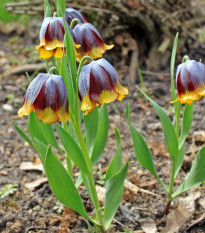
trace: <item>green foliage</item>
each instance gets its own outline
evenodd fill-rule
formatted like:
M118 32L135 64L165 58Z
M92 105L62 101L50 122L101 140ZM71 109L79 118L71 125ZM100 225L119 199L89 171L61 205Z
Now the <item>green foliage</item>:
M106 182L106 192L104 208L104 221L105 229L109 230L108 229L117 210L122 199L124 190L124 181L126 177L128 168L128 162L127 162L122 169L119 170L119 172L112 176L108 178L108 179Z
M179 147L180 149L183 145L187 137L191 127L193 116L193 107L194 105L193 102L191 106L187 104L186 105L184 110L183 117L182 128L180 137L179 142Z
M192 165L191 169L183 183L180 185L178 189L174 192L173 197L174 198L179 195L186 191L191 189L203 183L205 179L205 146L203 146L197 154L197 155Z
M74 184L61 162L56 155L52 152L50 146L47 151L45 165L45 171L52 189L58 199L65 205L74 210L84 217L89 220L90 219L86 212L84 207L80 196Z
M104 219L105 229L108 229L117 210L122 199L123 194L124 190L124 180L125 180L128 168L128 162L126 163L124 167L123 167L122 163L121 142L119 132L116 128L117 147L117 151L115 155L110 163L106 173L106 193L105 197L104 214Z
M1 0L0 3L0 13L1 11L0 17L0 21L5 22L15 22L19 20L21 16L20 14L16 15L13 14L7 11L7 10L4 6L4 4L12 2L15 2L11 0Z
M10 195L10 194L14 194L17 190L17 185L13 184L8 184L4 185L1 189L0 187L0 198L2 199Z
M89 155L92 152L93 148L96 138L98 126L98 108L94 108L96 109L91 112L91 113L85 116L84 117L84 123L86 135L86 144L88 149Z
M177 159L178 153L178 142L175 131L174 127L169 117L165 111L153 100L149 97L138 87L137 88L152 105L157 113L160 119L162 126L164 134L167 147L169 153L171 157L172 161L174 161Z
M107 107L108 106L104 105L100 108L98 115L98 124L97 133L94 145L91 156L92 165L94 166L96 164L103 152L107 141L108 135L109 123Z
M66 131L58 124L55 125L59 136L66 152L73 161L84 173L89 174L89 170L87 166L87 164L84 157L82 152L78 145L70 134Z

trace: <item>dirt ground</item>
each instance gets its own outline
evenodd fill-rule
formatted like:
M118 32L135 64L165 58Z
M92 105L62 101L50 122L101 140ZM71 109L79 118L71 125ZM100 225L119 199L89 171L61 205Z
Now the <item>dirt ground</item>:
M28 84L28 80L25 74L27 65L41 62L38 58L38 51L33 50L37 43L38 32L34 32L29 36L25 33L0 34L0 154L0 188L7 184L16 184L17 190L13 194L0 199L0 233L30 233L37 232L41 233L68 232L88 232L87 225L83 218L68 208L60 205L51 190L46 180L44 179L45 175L41 168L37 155L19 136L12 123L13 120L21 127L26 130L26 118L18 119L17 112L23 101L23 95ZM154 110L144 98L135 91L121 102L116 102L114 106L109 104L109 113L110 125L108 142L101 160L94 169L96 181L100 181L99 170L103 175L109 162L116 150L116 143L114 129L118 128L121 135L124 161L130 160L127 181L132 182L134 189L126 185L123 199L109 232L125 232L125 228L133 232L205 232L205 197L205 188L204 184L186 193L174 201L167 217L162 217L162 211L166 204L166 194L153 176L139 165L135 157L128 125L125 116L126 103L131 103L131 120L134 125L142 134L146 140L153 155L154 162L160 177L168 184L170 175L171 163L164 142L162 130L158 117ZM184 164L175 183L177 188L188 172L194 157L199 149L205 142L205 122L204 118L205 110L205 97L195 103L193 124L186 145L186 155ZM170 103L170 83L169 66L165 69L151 70L150 75L144 75L144 80L147 93L173 117L173 107ZM115 57L121 55L110 52L107 56L116 68L124 84L128 66L121 67ZM192 59L197 58L203 58L205 54L198 45L193 45L193 49L190 53ZM92 212L92 206L83 186L80 190L87 211ZM11 74L16 68L25 65L25 70L16 74ZM29 161L34 168L24 164ZM40 184L31 185L37 180Z

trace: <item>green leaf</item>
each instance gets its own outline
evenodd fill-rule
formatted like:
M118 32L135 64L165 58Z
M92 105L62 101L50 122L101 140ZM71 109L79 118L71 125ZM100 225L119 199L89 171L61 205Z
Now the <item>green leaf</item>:
M36 138L34 136L33 140L35 144L35 148L38 153L39 158L40 158L43 165L45 165L45 162L47 150L48 145L46 144L45 144Z
M35 113L35 112L32 111L29 116L28 119L28 130L32 138L36 138L42 142L46 144L48 144L46 139L42 131L42 129L40 123L40 122L37 117Z
M58 16L59 17L63 17L65 13L66 3L66 1L64 0L55 0L55 5L57 10Z
M63 129L60 125L56 123L55 125L59 136L64 147L66 152L68 155L72 160L84 173L89 174L89 169L88 169L86 161L80 148L78 145L69 133Z
M174 82L175 84L174 77L174 71L175 61L177 48L178 40L178 32L175 37L174 43L171 56L171 62L170 67L171 71L170 69L171 73L171 88L172 100L175 100L176 98L176 92ZM176 110L175 111L176 113Z
M65 39L64 39L66 46L66 54L68 61L69 66L72 79L73 86L74 90L74 93L77 89L76 84L77 83L76 76L76 62L75 49L73 39L68 29L65 19L63 17L65 32Z
M47 175L50 185L54 193L59 200L65 205L79 213L82 216L89 220L91 220L90 219L86 212L80 196L72 180L64 167L61 162L56 155L52 152L50 147L49 147L47 152L45 164L46 175Z
M20 128L15 122L12 122L18 132L23 139L33 148L34 148L34 146L32 142L29 138Z
M110 178L106 181L106 191L104 209L104 226L107 231L117 210L122 199L124 190L124 180L125 180L128 168L128 161L123 168L116 174Z
M162 126L164 134L167 147L169 153L173 162L176 161L176 160L178 156L178 142L175 131L174 127L170 119L164 110L154 101L149 97L138 87L137 88L149 101L155 109L160 119Z
M173 163L173 166L175 166L174 174L175 172L174 177L176 178L181 167L184 160L185 152L185 144L183 144L183 145L180 149L178 153L178 157L174 165Z
M35 113L36 112L31 112L29 116L28 127L29 132L33 139L34 137L38 139L45 144L50 144L54 146L54 147L60 151L60 149L59 147L53 131L52 126L51 124L44 124L43 122L39 121Z
M168 190L165 184L162 182L157 173L153 162L152 156L148 147L146 143L141 135L134 126L130 123L129 123L131 134L133 141L136 157L141 166L150 171L160 183L165 190L165 191L169 191Z
M93 167L96 163L97 163L105 148L108 136L109 121L107 107L108 106L104 105L100 108L98 116L98 126L96 138L92 153L91 158Z
M174 193L172 196L172 198L174 198L179 195L186 191L191 189L201 184L205 181L205 146L203 146L197 154L196 158L195 158L190 171L185 180Z
M55 136L54 133L53 129L51 124L45 124L42 122L40 122L40 127L41 125L42 132L45 137L47 142L52 145L57 149L59 150L57 151L61 151Z
M66 59L64 53L63 54L61 64L61 76L63 77L67 92L69 105L69 112L72 111L70 112L74 113L74 99L73 101L74 97L73 86L71 79L70 71L69 71Z
M126 113L125 114L128 121L129 123L130 121L130 103L128 103L126 109Z
M121 169L123 165L122 164L122 155L121 142L120 135L118 129L115 130L117 142L117 151L115 155L110 163L106 173L106 177L105 179L106 181L117 173Z
M51 11L48 0L44 0L44 17L51 17L52 15L51 16Z
M191 127L193 116L193 107L194 105L193 102L191 106L187 104L186 105L184 110L183 119L182 128L180 137L179 142L179 147L180 149L183 145L188 135L189 131Z
M86 135L86 143L88 150L89 154L91 153L93 148L97 133L98 123L98 107L96 107L92 112L87 115L84 116L84 123Z

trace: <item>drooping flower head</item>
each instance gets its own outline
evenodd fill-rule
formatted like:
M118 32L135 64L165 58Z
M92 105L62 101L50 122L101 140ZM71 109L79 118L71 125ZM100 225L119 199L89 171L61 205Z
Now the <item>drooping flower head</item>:
M92 24L88 23L81 23L83 24L79 24L74 27L73 31L76 43L77 44L81 46L78 48L77 49L77 53L76 58L78 62L82 59L82 57L87 55L93 58L94 59L101 58L103 54L105 51L110 49L113 48L114 45L106 45L103 41L101 36L97 30Z
M92 62L82 67L81 72L79 76L79 95L81 102L81 111L85 111L85 115L92 111L97 105L101 105L105 103L109 103L114 101L118 99L118 100L122 101L123 98L128 94L128 90L121 84L119 79L117 73L111 64L102 58L96 61L92 61Z
M81 23L86 23L87 21L87 20L79 11L72 8L67 8L65 11L65 19L70 26L71 21L76 18L80 20Z
M47 59L52 57L53 56L57 58L61 58L62 56L64 44L64 37L65 31L64 27L63 18L61 17L45 17L40 30L40 34L39 37L40 43L36 48L36 49L40 49L40 58L45 58ZM73 33L68 24L67 25L72 37L74 38L74 37Z
M187 60L187 61L181 64L177 67L176 78L176 84L178 92L178 96L176 100L173 101L173 103L179 101L183 104L187 103L187 104L191 105L193 101L199 100L202 96L205 96L205 66L200 62L198 62L194 60Z
M55 75L49 73L47 74L41 73L34 78L28 87L24 97L24 102L23 106L19 109L18 113L19 117L23 117L25 115L29 115L31 111L35 111L37 116L39 120L41 120L45 123L53 123L57 121L67 122L69 118L68 111L68 101L66 89L63 78L61 76Z

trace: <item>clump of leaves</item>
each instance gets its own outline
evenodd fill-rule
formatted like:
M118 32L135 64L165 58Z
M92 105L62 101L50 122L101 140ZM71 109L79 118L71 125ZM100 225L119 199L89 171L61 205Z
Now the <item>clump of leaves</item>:
M7 184L3 186L0 190L0 198L2 199L10 195L10 194L14 194L17 190L17 185L15 184Z

